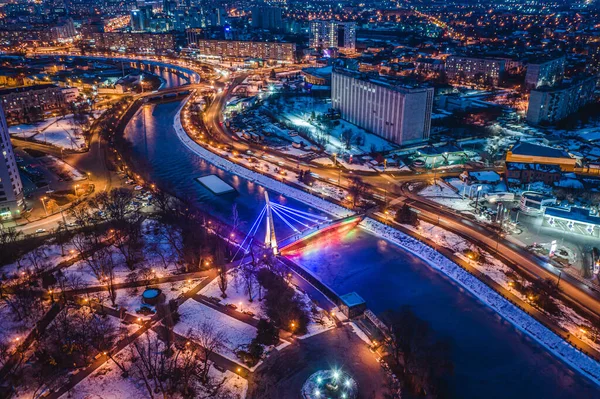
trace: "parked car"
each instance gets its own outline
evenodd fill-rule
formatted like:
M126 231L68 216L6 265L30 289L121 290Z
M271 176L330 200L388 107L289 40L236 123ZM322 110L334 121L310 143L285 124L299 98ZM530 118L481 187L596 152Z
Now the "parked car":
M35 233L39 234L42 233L44 233L48 230L41 228L37 229L36 229Z

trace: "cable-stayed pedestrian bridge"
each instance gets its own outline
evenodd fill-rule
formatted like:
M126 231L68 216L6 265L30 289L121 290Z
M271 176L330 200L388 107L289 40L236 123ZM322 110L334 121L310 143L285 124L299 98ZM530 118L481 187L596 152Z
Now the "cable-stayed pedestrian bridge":
M233 259L242 251L244 255L249 253L251 246L255 244L255 237L260 228L264 223L266 227L265 232L264 247L272 250L273 254L278 255L282 252L301 241L312 239L317 235L327 231L351 224L358 224L365 216L361 214L357 214L342 218L336 219L332 219L326 216L312 214L270 201L267 191L265 194L265 204L238 249ZM292 234L282 239L278 239L275 229L275 218L281 220L286 226L292 230Z

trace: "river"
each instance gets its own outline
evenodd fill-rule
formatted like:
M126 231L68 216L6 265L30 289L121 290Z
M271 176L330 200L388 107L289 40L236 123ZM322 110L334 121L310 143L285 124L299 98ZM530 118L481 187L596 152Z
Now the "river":
M291 255L292 259L311 270L339 294L356 291L366 300L370 309L377 313L409 304L419 316L427 321L437 336L450 339L453 343L453 358L456 372L449 379L453 397L462 399L522 397L533 398L587 398L600 397L600 389L570 369L454 283L399 247L365 232L358 227L350 231L332 233L311 242L304 248ZM231 208L236 203L241 220L246 222L241 229L247 231L263 206L264 188L214 167L192 153L179 142L172 126L179 102L145 106L132 120L126 130L126 136L133 144L134 161L144 177L180 196L192 198L200 208L227 222L231 222ZM236 195L217 196L192 179L208 174L216 174L239 191ZM272 200L303 210L317 213L305 205L272 193ZM276 228L281 238L292 231L276 219Z

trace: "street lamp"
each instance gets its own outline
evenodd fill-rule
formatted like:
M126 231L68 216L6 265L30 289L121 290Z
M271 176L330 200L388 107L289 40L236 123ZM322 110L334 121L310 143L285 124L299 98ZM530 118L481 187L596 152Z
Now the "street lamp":
M46 216L48 216L48 214L46 206L45 201L47 198L48 197L42 197L41 200Z

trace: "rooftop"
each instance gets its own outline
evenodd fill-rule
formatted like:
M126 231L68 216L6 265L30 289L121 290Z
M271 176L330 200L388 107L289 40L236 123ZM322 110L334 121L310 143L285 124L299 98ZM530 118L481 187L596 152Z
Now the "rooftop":
M0 96L9 94L13 93L26 92L31 91L42 90L52 88L57 88L59 87L53 84L36 84L38 85L24 86L19 87L4 89L0 90Z
M395 79L383 76L370 76L364 73L349 70L340 68L334 68L332 73L345 75L361 81L369 82L379 86L386 87L392 90L403 92L411 90L426 90L429 86L420 84L414 80L403 78L395 78Z
M550 147L533 144L525 142L519 142L512 147L511 151L513 155L536 156L540 157L557 158L571 158L568 152L557 148Z
M340 297L340 298L346 306L351 307L361 305L365 303L365 301L360 295L355 292L351 292Z
M563 208L547 207L545 213L546 216L550 216L567 220L595 225L600 225L600 217L596 216L592 216L589 209L577 207Z

